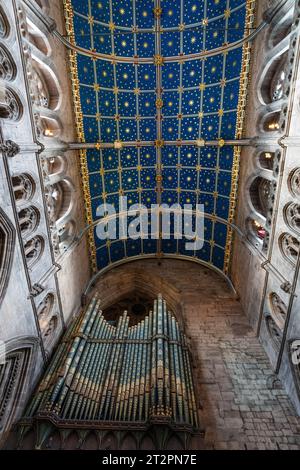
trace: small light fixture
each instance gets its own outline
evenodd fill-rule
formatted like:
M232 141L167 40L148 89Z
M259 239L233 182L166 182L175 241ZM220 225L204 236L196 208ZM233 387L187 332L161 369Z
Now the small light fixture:
M53 137L54 135L53 131L50 129L45 129L44 134L45 136L49 137Z
M271 122L270 124L269 122L268 128L271 130L278 130L279 128L279 123L275 122Z
M268 152L265 153L265 158L268 159L272 159L272 154Z

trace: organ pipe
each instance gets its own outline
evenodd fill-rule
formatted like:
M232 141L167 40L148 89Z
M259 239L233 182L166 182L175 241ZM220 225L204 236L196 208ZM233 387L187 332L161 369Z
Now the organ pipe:
M26 412L26 418L33 418L40 415L55 416L56 420L96 423L106 422L117 423L146 423L167 421L173 424L198 429L198 417L189 356L186 340L174 315L167 310L166 302L160 296L154 302L153 310L139 324L129 327L130 319L126 312L119 318L117 326L113 326L105 320L100 307L101 301L95 296L87 308L71 325L58 348L56 353Z

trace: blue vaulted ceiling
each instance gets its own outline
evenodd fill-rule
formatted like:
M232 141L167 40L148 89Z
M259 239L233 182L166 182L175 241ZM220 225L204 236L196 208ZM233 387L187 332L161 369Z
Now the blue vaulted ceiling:
M125 146L120 150L95 148L87 151L87 163L89 182L89 195L93 221L97 220L96 209L103 201L117 206L120 194L128 196L128 204L141 203L150 206L160 201L168 204L177 203L204 204L206 213L228 221L233 178L234 147L230 146L207 146L199 148L191 142L201 138L206 141L235 139L236 134L241 70L243 53L242 47L202 59L192 57L202 51L214 49L242 39L245 33L246 0L72 0L74 32L77 46L112 57L112 61L93 58L83 54L77 56L81 106L83 115L84 141L92 143L132 142L134 146ZM185 252L185 240L162 240L159 250L164 253L193 256L224 270L225 252L229 250L226 224L207 216L205 224L205 245L199 252ZM127 257L158 253L158 240L99 241L95 235L96 258L98 270ZM157 191L157 173L161 176L162 192ZM164 61L156 65L153 56L162 56ZM128 59L128 63L118 61L119 57ZM164 141L164 144L154 145L154 141ZM187 146L181 141L190 141Z

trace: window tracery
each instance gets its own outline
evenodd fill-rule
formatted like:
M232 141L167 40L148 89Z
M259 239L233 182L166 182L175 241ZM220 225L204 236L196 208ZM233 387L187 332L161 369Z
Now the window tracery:
M271 99L273 102L282 99L284 94L284 88L286 76L286 72L285 72L284 68L279 68L279 69L275 75L271 87Z
M11 55L6 48L2 45L0 45L0 79L8 81L12 81L15 78L16 74L16 67Z
M9 24L6 16L1 7L0 8L0 38L5 38L9 33Z
M275 154L274 152L261 152L259 156L259 162L262 168L270 170L273 170Z
M22 106L20 101L16 94L12 90L7 87L0 87L0 119L6 119L14 121L18 121L22 115Z
M18 214L20 228L23 235L27 235L33 232L36 228L39 222L40 218L39 212L35 207L31 206L21 210Z
M44 248L44 241L42 237L38 236L36 236L27 242L24 247L25 255L27 262L28 266L31 267L39 260L42 255Z
M300 245L299 241L295 237L288 233L284 233L280 238L279 240L279 244L283 257L287 260L293 265L295 265L297 261Z
M250 187L250 195L253 206L257 212L266 218L269 210L272 206L274 202L276 187L276 183L261 177L257 177L253 182Z
M4 296L9 279L12 263L14 251L15 233L14 229L12 225L2 210L0 208L0 303Z
M288 183L290 190L293 196L300 197L300 168L295 168L291 173L289 177Z
M25 347L13 351L7 354L4 364L0 364L0 433L7 427L8 427L12 420L23 391L25 378L26 378L31 355L31 348Z
M30 175L26 174L21 174L12 177L12 181L15 198L17 202L26 201L30 200L32 197L35 191L35 184L32 177Z
M300 234L300 205L297 203L290 203L285 207L284 211L284 215L287 225L296 232Z

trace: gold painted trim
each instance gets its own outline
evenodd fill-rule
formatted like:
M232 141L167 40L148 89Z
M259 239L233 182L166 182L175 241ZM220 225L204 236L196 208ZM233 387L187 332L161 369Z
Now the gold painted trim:
M250 77L250 68L251 50L252 46L250 42L246 42L243 46L243 53L241 74L240 81L239 98L237 116L237 122L235 139L242 139L243 135L247 102L248 88ZM234 154L231 186L230 203L228 223L231 224L234 222L238 190L238 185L241 150L241 146L234 148ZM225 251L224 272L227 276L229 272L232 251L233 235L233 228L228 228L228 229ZM245 35L249 29L253 28L255 17L256 0L247 0L246 11Z
M69 62L72 86L73 97L76 129L78 139L81 143L85 143L85 139L83 121L83 117L80 98L80 89L78 75L77 56L77 52L69 48ZM80 157L80 167L86 215L86 221L88 226L93 223L89 181L87 159L87 150L85 149L79 151ZM74 15L71 0L64 0L63 4L64 8L66 28L71 44L75 45L75 36L73 19ZM92 269L95 274L97 271L96 248L94 238L93 229L90 229L88 233L88 240Z

